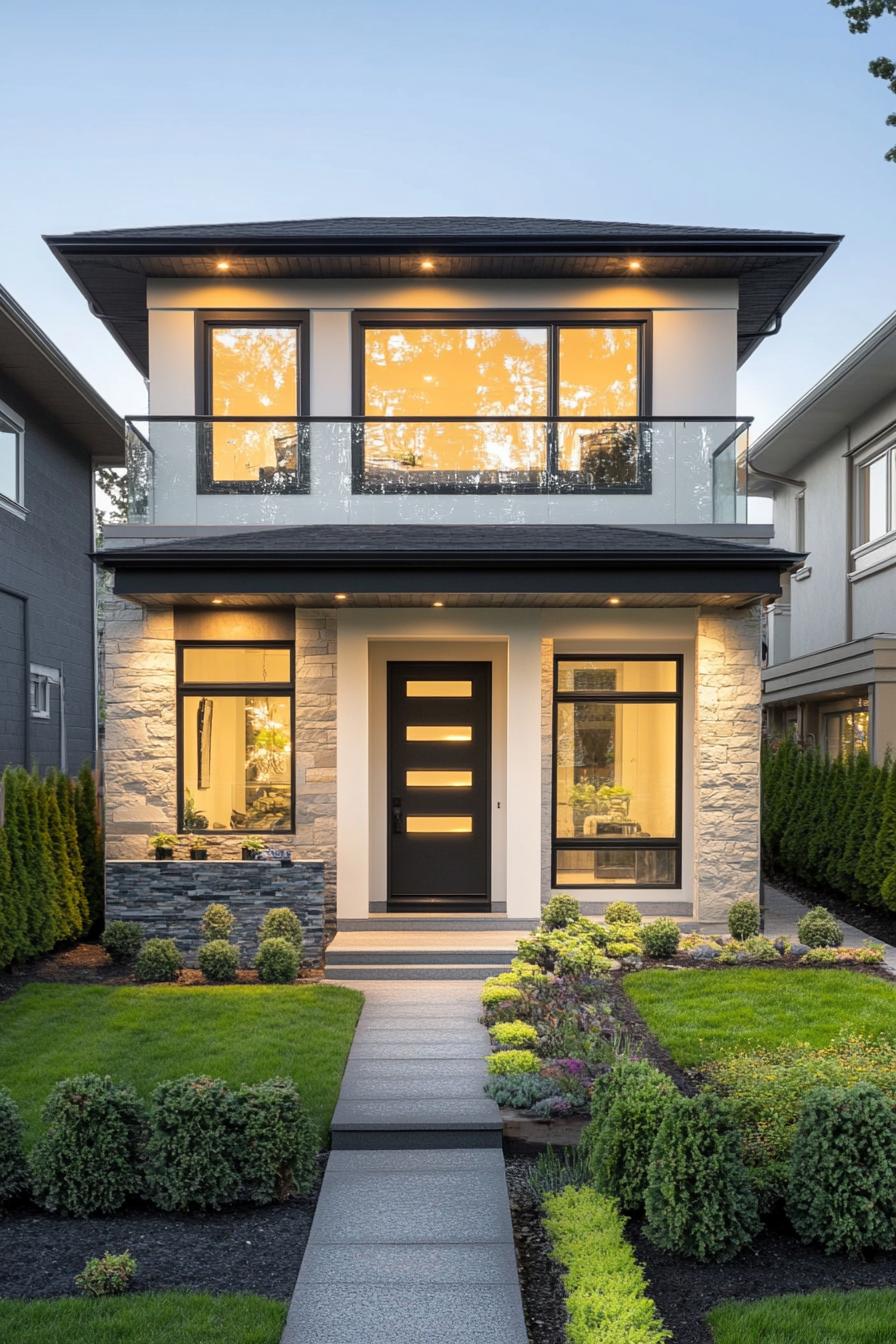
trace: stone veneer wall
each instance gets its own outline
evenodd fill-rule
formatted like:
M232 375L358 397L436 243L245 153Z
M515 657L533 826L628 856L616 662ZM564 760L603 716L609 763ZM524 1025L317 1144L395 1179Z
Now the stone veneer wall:
M104 758L104 792L107 860L146 858L148 837L159 831L175 831L177 822L176 682L174 612L171 608L149 609L111 597L106 601L104 680L105 715ZM295 614L296 666L296 737L295 748L296 834L261 835L275 844L290 848L298 860L317 860L324 865L324 937L333 936L336 920L336 627L333 613L298 607ZM205 833L210 858L239 859L243 836L221 833ZM228 612L215 613L214 639L241 638L227 632Z
M759 899L760 755L760 652L759 607L746 609L722 610L702 609L699 616L696 643L695 764L695 862L696 914L702 922L724 922L730 903L744 897Z
M236 919L231 939L240 946L242 965L251 965L258 946L257 929L266 911L275 907L290 907L299 918L304 932L304 964L319 965L323 953L324 863L303 861L290 867L267 861L235 862L146 860L109 862L106 866L106 919L127 919L139 923L147 936L173 938L190 963L194 963L202 940L200 921L206 906L213 901L227 905Z

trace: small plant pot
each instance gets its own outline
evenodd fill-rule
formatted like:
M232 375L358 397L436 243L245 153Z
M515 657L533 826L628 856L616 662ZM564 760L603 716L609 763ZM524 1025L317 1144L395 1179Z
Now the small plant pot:
M241 852L243 861L250 862L257 861L260 856L260 852L250 848L243 847Z
M172 847L157 847L154 852L154 856L157 861L173 860L174 856L174 851Z
M191 847L190 852L190 860L197 861L207 860L208 856L208 850L203 847Z

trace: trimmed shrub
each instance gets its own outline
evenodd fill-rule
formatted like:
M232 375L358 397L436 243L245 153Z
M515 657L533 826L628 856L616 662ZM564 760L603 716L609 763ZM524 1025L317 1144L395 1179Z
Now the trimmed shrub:
M670 1105L657 1132L650 1159L645 1197L646 1237L662 1249L702 1261L721 1261L730 1259L751 1242L760 1229L757 1200L741 1156L741 1137L730 1105L709 1091L692 1098L679 1097Z
M522 1001L524 996L519 988L509 985L486 985L481 992L480 1001L485 1008L492 1008L502 1005L514 1005Z
M227 983L234 981L239 963L239 947L222 939L214 939L203 944L198 953L198 965L206 980L212 983Z
M490 1077L485 1085L485 1093L499 1105L524 1110L530 1109L537 1103L553 1095L555 1090L553 1082L535 1073L524 1073Z
M760 910L758 904L750 899L744 898L735 901L729 908L727 921L729 932L733 938L739 941L743 941L759 933L760 925Z
M810 910L799 920L797 928L799 940L811 948L841 946L843 939L842 930L836 918L821 905Z
M629 957L639 956L642 950L640 943L628 941L616 941L608 944L606 950L609 957L619 959Z
M259 980L265 983L291 983L296 980L300 965L300 954L293 943L282 937L270 937L261 942L254 963L258 973Z
M679 927L672 918L663 917L657 919L652 923L644 925L641 930L641 945L645 954L652 958L667 958L673 956L677 952L681 935Z
M159 1085L152 1094L149 1120L150 1126L146 1154L146 1180L150 1199L165 1211L185 1211L193 1209L216 1209L239 1198L242 1184L240 1165L243 1124L243 1113L239 1101L224 1081L202 1076L186 1076Z
M114 920L107 925L101 937L101 944L114 962L127 962L136 957L144 940L143 930L138 923L128 920Z
M487 1060L487 1072L492 1075L507 1075L527 1073L538 1073L542 1063L539 1058L532 1050L524 1049L498 1051L490 1055Z
M566 1337L570 1344L660 1344L671 1338L657 1314L656 1307L648 1295L645 1275L624 1235L624 1222L613 1200L587 1187L570 1187L545 1197L545 1227L552 1244L552 1256L561 1265L567 1312Z
M624 901L617 901L609 904L604 915L605 923L612 925L640 925L642 921L641 913L634 904Z
M827 946L811 947L800 959L801 965L816 966L838 965L841 959L836 948Z
M865 965L879 965L884 962L885 952L884 946L880 944L866 943L858 948L840 949L840 955L842 959Z
M774 962L779 960L781 954L779 950L771 940L763 935L756 934L748 938L743 942L732 940L723 945L718 960L723 963L750 962Z
M563 893L557 893L552 896L542 912L541 925L544 930L551 930L564 927L582 917L579 903L574 896Z
M172 982L176 980L179 971L184 963L183 956L172 939L164 938L154 938L146 941L142 946L136 958L134 973L137 980L143 982Z
M667 1075L645 1062L622 1061L597 1082L591 1113L596 1114L583 1137L593 1181L598 1189L617 1198L623 1211L640 1212L643 1208L651 1150L661 1124L678 1095L676 1086Z
M819 1242L827 1253L856 1254L864 1250L892 1248L896 1243L896 1121L893 1110L879 1089L868 1083L860 1083L851 1088L817 1088L806 1097L792 1151L786 1210L799 1237L805 1242Z
M208 942L222 940L229 941L235 922L235 918L229 907L222 903L210 903L206 908L202 916L201 929L204 940Z
M93 1297L120 1295L128 1289L137 1269L137 1260L126 1250L120 1254L106 1253L101 1257L88 1259L83 1270L74 1278L75 1285L86 1295Z
M284 939L294 947L301 962L304 950L303 932L301 923L297 915L287 907L270 908L263 918L258 931L259 943L276 938Z
M28 1174L23 1145L23 1127L17 1105L7 1089L0 1087L0 1205L25 1192L28 1186Z
M63 1079L53 1089L41 1115L45 1126L30 1155L34 1199L48 1210L82 1217L115 1212L131 1196L140 1192L140 1153L145 1131L145 1112L132 1088L116 1084L108 1077L90 1074Z
M242 1196L257 1204L284 1201L293 1193L307 1193L315 1182L318 1135L293 1081L285 1078L273 1078L258 1084L245 1085L239 1090L240 1126L239 1167L242 1180Z
M489 1029L493 1047L498 1050L536 1048L538 1040L538 1034L535 1028L529 1024L518 1020L496 1024Z

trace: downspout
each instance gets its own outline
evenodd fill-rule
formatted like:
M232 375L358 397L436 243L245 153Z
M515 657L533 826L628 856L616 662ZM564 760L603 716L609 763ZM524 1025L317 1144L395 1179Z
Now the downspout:
M31 665L30 642L30 619L28 595L1 585L0 593L22 602L23 661L23 766L28 769L31 751L30 669Z

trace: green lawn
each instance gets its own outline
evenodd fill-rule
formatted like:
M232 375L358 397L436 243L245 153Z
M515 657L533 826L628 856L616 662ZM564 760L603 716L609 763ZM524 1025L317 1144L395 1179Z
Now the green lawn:
M896 1315L896 1289L846 1291L845 1293L824 1292L770 1298L751 1303L728 1303L712 1311L708 1317L716 1344L893 1344Z
M776 1047L783 1044L806 1043L816 1048L828 1045L844 1027L863 1034L896 1033L896 984L844 970L809 970L787 971L741 967L723 971L685 970L649 970L625 976L624 987L654 1034L682 1067L696 1066L734 1052Z
M235 1085L279 1075L293 1077L322 1135L327 1132L362 1001L360 993L335 986L273 986L235 985L210 988L169 986L122 987L31 983L0 1005L0 1084L6 1085L21 1108L29 1142L37 1135L41 1109L55 1081L77 1073L96 1072L133 1085L144 1099L158 1082L189 1073L216 1075Z
M286 1314L286 1305L266 1298L242 1294L214 1296L184 1292L135 1293L117 1298L97 1299L71 1298L24 1301L0 1301L0 1339L21 1344L69 1344L78 1338L93 1344L208 1344L278 1344Z

